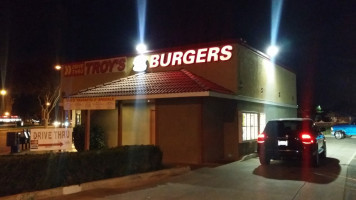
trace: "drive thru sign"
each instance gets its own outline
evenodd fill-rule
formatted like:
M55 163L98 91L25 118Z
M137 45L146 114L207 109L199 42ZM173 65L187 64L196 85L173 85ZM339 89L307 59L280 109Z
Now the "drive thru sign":
M72 133L73 129L71 128L53 128L49 129L31 129L31 133L30 148L31 151L37 151L56 150L68 150L72 149Z

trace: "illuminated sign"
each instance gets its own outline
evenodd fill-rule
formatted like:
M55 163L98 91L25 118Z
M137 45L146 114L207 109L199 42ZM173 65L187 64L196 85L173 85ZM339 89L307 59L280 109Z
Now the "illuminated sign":
M20 122L23 120L17 116L8 116L4 115L6 116L0 116L0 122L8 123L15 122Z
M232 58L232 51L233 49L232 45L226 45L221 47L213 47L196 49L192 49L184 51L178 51L159 54L154 54L150 56L149 66L150 68L163 67L180 65L185 64L185 65L203 63L215 62L222 61L226 61Z
M73 128L54 128L50 129L31 129L30 149L31 151L35 151L60 150L68 150L72 149L72 136Z
M64 111L65 110L98 110L115 109L116 102L114 98L112 97L95 97L91 98L65 98L63 102Z
M137 72L142 72L146 70L147 68L147 56L146 56L142 54L139 55L134 58L133 64L134 66L133 65L133 70Z
M112 73L117 72L123 72L126 66L126 57L117 57L115 58L114 58L99 60L88 61L75 63L64 65L63 68L64 77L77 76L91 75L98 74Z

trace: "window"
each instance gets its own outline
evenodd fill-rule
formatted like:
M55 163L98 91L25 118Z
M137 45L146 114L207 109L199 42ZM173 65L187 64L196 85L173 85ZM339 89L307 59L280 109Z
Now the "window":
M266 117L265 113L253 113L245 112L243 113L242 114L242 141L246 141L253 140L257 139L259 133L261 133L264 129L266 125Z
M243 141L252 140L257 139L259 129L258 124L258 114L256 113L242 113L242 137Z
M260 114L259 121L259 133L262 133L266 125L266 117L265 113L260 113L259 116Z

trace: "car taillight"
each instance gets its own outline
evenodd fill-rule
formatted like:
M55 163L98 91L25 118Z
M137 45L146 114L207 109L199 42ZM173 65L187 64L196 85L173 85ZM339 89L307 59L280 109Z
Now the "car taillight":
M264 143L265 139L265 133L261 133L258 135L257 142L257 143L261 143L259 144Z
M312 135L309 133L301 133L300 137L302 142L302 143L307 144L312 144L314 143L314 139Z

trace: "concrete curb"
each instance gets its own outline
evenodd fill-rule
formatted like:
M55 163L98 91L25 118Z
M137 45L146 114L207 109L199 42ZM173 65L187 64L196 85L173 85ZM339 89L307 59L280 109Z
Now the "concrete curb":
M248 155L246 155L239 160L239 162L242 162L248 160L252 158L254 158L258 157L258 156L257 152L253 153L252 153Z
M137 174L121 177L102 180L84 183L77 185L73 185L64 187L60 187L46 190L30 192L22 193L10 196L0 197L0 200L25 200L30 199L32 200L37 199L52 198L75 193L96 189L108 188L109 189L117 188L126 189L134 187L141 186L151 183L166 179L166 178L183 174L188 172L191 170L189 166L179 167L151 172L139 174Z

